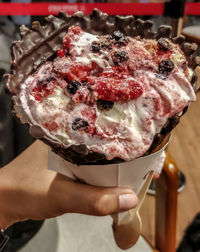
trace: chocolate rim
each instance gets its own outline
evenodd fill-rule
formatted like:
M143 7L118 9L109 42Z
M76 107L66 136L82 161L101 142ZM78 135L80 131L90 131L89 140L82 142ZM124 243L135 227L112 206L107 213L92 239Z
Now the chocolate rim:
M82 12L78 12L71 16L60 12L57 18L51 15L45 18L46 22L43 26L37 21L32 23L32 28L30 29L23 25L20 27L21 41L14 41L11 47L12 62L10 74L6 74L4 78L7 90L11 94L14 108L13 113L22 123L27 123L30 127L30 133L33 137L38 138L50 146L52 150L68 161L78 164L89 164L93 163L100 164L104 164L122 162L123 160L119 158L115 158L111 160L107 160L103 154L98 153L88 150L85 144L67 147L63 144L47 136L41 127L32 124L28 117L23 110L20 100L17 95L20 91L20 84L42 64L48 60L52 59L57 51L62 45L62 39L66 33L68 28L73 25L78 25L85 31L94 34L102 35L111 34L117 30L128 36L134 37L139 36L142 38L156 39L157 40L162 37L170 39L173 43L178 44L184 53L190 67L194 70L197 65L200 65L200 57L195 57L194 54L197 49L197 45L193 43L186 43L183 35L173 38L172 39L171 34L172 27L164 25L159 27L157 32L152 32L152 28L153 22L148 20L144 21L139 19L135 19L134 16L109 16L95 8L89 16L84 16ZM173 128L177 125L181 116L187 111L187 106L181 114L176 115L169 119L161 131L155 137L149 149L144 155L147 155L161 143L165 136L169 134ZM191 83L195 91L196 76L192 75Z

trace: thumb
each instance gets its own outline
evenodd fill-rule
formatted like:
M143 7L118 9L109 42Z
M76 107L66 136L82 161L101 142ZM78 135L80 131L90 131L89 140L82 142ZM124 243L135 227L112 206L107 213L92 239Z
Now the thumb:
M119 212L125 211L135 207L138 201L136 194L131 189L123 188L114 188L97 187L79 183L68 179L61 175L57 175L57 179L59 179L59 185L63 184L62 185L62 190L60 190L60 199L62 199L62 207L64 204L64 212L79 213L91 215L103 216L108 215Z

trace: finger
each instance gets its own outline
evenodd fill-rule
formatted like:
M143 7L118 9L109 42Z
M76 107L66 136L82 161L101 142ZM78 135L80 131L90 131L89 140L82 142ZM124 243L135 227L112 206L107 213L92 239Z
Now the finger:
M124 188L110 188L96 187L72 181L61 175L57 175L56 180L55 178L56 183L60 186L60 191L59 189L60 194L58 198L62 201L58 203L62 206L62 211L64 212L79 213L102 216L107 215L114 213L125 211L135 207L138 201L136 194L130 189Z

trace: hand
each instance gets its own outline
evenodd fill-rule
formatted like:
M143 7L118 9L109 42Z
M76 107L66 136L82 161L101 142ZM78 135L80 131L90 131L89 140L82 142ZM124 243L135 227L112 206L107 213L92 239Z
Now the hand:
M78 213L102 216L127 210L136 206L137 202L137 196L131 189L123 188L107 188L91 186L72 181L68 178L53 171L48 170L47 163L48 147L40 141L35 141L27 150L6 166L0 169L0 227L4 229L16 222L29 219L38 220L44 219L61 215L65 213Z

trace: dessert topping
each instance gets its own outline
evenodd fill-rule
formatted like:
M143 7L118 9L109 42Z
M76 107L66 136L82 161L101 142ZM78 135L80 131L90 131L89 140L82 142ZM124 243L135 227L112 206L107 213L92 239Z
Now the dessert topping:
M70 94L75 94L81 85L81 83L75 80L71 81L70 81L67 86L67 92Z
M48 83L50 83L53 79L54 81L54 77L52 76L48 76L47 78L43 79L39 79L37 83L37 86L46 87L47 87Z
M123 37L119 40L114 42L115 45L122 46L126 46L127 45L129 41L127 37Z
M57 58L43 66L34 75L27 79L22 91L22 102L27 94L26 85L31 88L31 103L27 102L27 113L33 113L34 120L50 132L54 138L61 142L63 138L67 147L71 144L77 145L84 143L90 150L104 154L108 160L118 156L127 161L142 155L149 147L156 132L159 132L168 119L183 110L189 101L195 100L192 88L184 71L188 67L184 63L184 58L178 46L174 46L167 38L161 38L157 41L149 39L133 38L127 37L117 30L110 36L98 36L86 33L77 27L70 27L64 39L63 46L57 54ZM166 77L173 71L170 78Z
M174 65L173 61L167 59L163 59L165 60L162 60L159 64L158 68L160 73L161 73L166 76L167 75L171 74L169 73L174 69Z
M91 83L93 91L96 92L98 99L100 99L108 101L127 101L133 99L137 99L143 92L143 90L141 86L138 82L131 78L132 79L127 79L127 77L122 75L121 76L119 72L107 72L109 73L104 73L100 74L98 78L94 78Z
M77 118L73 121L72 125L72 129L76 131L79 130L85 130L87 129L89 125L87 121L81 118Z
M164 80L166 79L166 75L160 74L156 74L158 73L155 74L156 78Z
M122 39L124 35L122 35L124 34L119 31L114 31L114 32L110 37L111 39L115 39L117 41L121 39L121 37Z
M42 101L42 99L48 96L53 93L55 85L56 84L57 84L56 80L51 76L48 77L43 79L39 79L36 84L34 88L33 86L32 93L35 99L36 100L40 102Z
M112 39L116 40L114 42L114 44L121 46L126 46L128 44L128 40L126 36L124 36L124 34L119 31L115 31L110 37L111 41Z
M55 131L59 128L59 126L54 120L53 122L49 122L44 124L43 126L50 131L50 132Z
M112 48L111 43L108 41L106 40L101 42L101 47L103 50L106 49L111 50Z
M112 109L113 105L114 107L114 102L112 101L108 101L100 99L97 100L97 105L98 109L103 110L108 110Z
M167 51L170 49L170 45L169 41L165 38L163 38L161 37L158 41L158 45L159 49L166 52Z
M61 58L64 57L65 57L65 53L63 49L61 49L57 51L57 56Z
M95 40L92 44L92 52L96 53L100 51L100 47L99 42L98 44Z
M128 60L129 59L128 54L126 51L117 51L114 53L114 57L113 60L115 64L121 63Z

